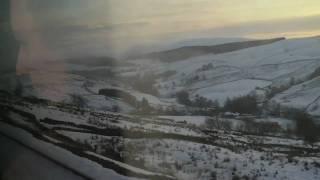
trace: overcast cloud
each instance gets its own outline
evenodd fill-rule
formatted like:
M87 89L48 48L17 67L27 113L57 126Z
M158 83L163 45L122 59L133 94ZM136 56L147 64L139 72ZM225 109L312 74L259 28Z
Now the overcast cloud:
M317 35L320 28L320 17L317 13L320 9L320 0L285 0L281 1L271 0L246 0L242 1L234 0L225 1L219 0L122 0L12 0L24 7L18 11L20 20L20 24L24 23L27 28L23 29L20 25L17 29L33 32L31 36L27 33L20 33L21 39L31 39L30 37L35 37L49 48L65 56L79 56L97 54L117 55L139 44L183 39L187 37L259 37L268 38L280 36L295 37L313 35Z

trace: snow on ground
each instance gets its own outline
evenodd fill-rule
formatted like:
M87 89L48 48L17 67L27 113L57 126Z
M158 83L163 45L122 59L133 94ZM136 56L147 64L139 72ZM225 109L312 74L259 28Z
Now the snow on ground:
M155 96L139 92L135 91L130 91L130 94L134 96L138 101L142 101L143 98L145 98L151 106L159 107L157 106L165 107L169 107L174 105L178 105L177 104L176 102L169 99L161 99Z
M11 126L4 123L0 122L0 131L13 138L18 139L25 144L48 156L65 165L82 173L87 175L87 176L97 180L114 179L124 180L129 178L118 174L112 170L104 168L100 165L92 161L75 155L68 151L56 146L39 140L35 138L30 134L20 129Z
M87 105L90 109L99 110L112 111L114 107L117 107L120 112L127 113L131 112L134 108L128 104L122 101L121 100L121 99L112 98L108 98L103 95L86 95L88 96L83 96L87 101Z
M311 104L319 97L320 97L320 78L315 78L317 79L314 79L292 87L286 91L283 92L275 96L272 100L274 100L282 105L290 107L302 108L306 108Z
M112 125L118 127L129 129L135 129L145 131L152 131L164 133L176 134L181 135L188 136L203 137L204 135L203 133L194 129L184 127L176 126L173 124L169 124L163 123L165 124L159 124L141 119L139 122L133 122L129 120L122 120L117 123L108 122L109 125ZM192 118L190 117L189 119L191 120Z
M146 124L144 124L142 128L148 130L159 131L165 133L180 134L178 135L193 136L201 137L204 135L200 132L198 132L192 129L177 127L174 126L160 125L148 123Z
M205 120L208 118L205 116L159 116L156 118L164 119L173 120L175 123L180 122L185 122L192 125L200 126L205 124Z
M29 76L30 82L24 86L27 87L24 92L25 95L29 95L51 100L56 102L60 102L68 100L70 94L86 94L85 90L81 88L81 86L85 79L83 77L65 72L56 72L44 71L46 72L38 71L34 71L36 72L31 72Z
M309 146L310 148L310 145L307 145L303 140L291 139L282 138L274 137L260 137L261 141L265 144L272 144L285 145L299 147L304 147ZM255 138L257 138L256 136Z
M155 62L146 59L134 61L135 65L132 69L117 69L120 76L129 76L133 74L151 72L158 74L168 71L176 71L176 73L167 79L161 79L158 84L171 86L159 91L167 97L182 89L188 89L194 97L197 94L204 97L224 103L227 97L231 98L248 94L258 87L262 88L275 83L282 85L292 77L298 79L306 77L320 65L320 37L311 38L287 40L271 44L218 55L211 54L170 63ZM231 179L234 174L241 176L249 175L261 179L269 180L274 179L319 179L319 168L314 167L311 162L315 161L319 163L319 157L305 158L295 157L293 163L283 154L256 151L249 148L243 152L232 151L226 148L178 140L156 139L126 139L126 146L139 149L135 152L127 149L134 156L139 156L146 163L148 168L171 173L177 175L179 179L210 179L210 174L216 173L220 179ZM55 101L70 101L70 94L78 94L88 100L88 105L93 108L103 110L118 105L127 112L131 110L129 106L120 100L112 99L98 95L99 90L105 88L118 88L122 90L126 90L140 100L145 97L152 105L170 106L176 105L173 99L164 99L134 91L116 79L101 81L86 78L63 71L51 72L35 72L30 75L30 81L26 82L27 89L26 94L33 95ZM54 145L40 141L20 129L14 128L1 122L0 130L32 146L42 152L96 179L126 179L126 178L89 160L78 157ZM104 119L102 123L127 129L131 128L145 132L152 131L190 136L204 137L204 134L195 129L190 129L188 124L199 126L204 125L206 117L200 116L158 116L155 122L139 119L115 119L115 123ZM306 109L313 114L320 115L320 87L320 79L318 78L294 86L287 90L277 95L272 99L283 105ZM248 143L261 139L261 143L272 145L280 145L302 147L306 146L302 140L268 137L245 136L219 132L217 134L221 144L231 144L236 140ZM86 114L69 113L55 108L46 108L34 106L28 111L36 115L38 120L48 117L60 121L78 124L93 125L88 123L90 116ZM260 121L277 122L283 127L291 127L293 123L285 119L269 117L256 120ZM91 138L92 134L57 131L75 140ZM20 124L28 126L19 115L10 112L8 116ZM208 70L201 70L202 66L212 62L213 68ZM241 121L232 119L222 119L230 121L234 124L241 123ZM164 124L159 123L161 119L173 120ZM58 142L48 136L44 137L54 142ZM75 66L74 69L84 69L85 67ZM201 77L191 81L196 76ZM186 125L180 122L186 122ZM131 142L132 146L128 146Z
M186 180L191 179L210 179L213 172L220 179L231 179L236 175L240 177L246 176L263 180L285 179L300 180L303 176L303 179L315 179L319 178L319 171L317 168L313 168L310 162L307 166L308 170L304 170L305 166L305 160L300 158L296 158L298 164L289 163L286 156L282 154L261 152L250 150L242 152L233 152L227 149L210 145L206 145L190 142L163 139L159 140L139 140L128 140L127 144L133 144L138 148L143 150L143 152L128 151L143 159L149 168L162 169L165 171L171 171L176 174L178 179L182 179ZM319 162L319 157L314 159Z
M64 112L55 108L48 108L37 106L33 106L31 110L27 109L27 112L29 112L35 115L37 119L38 120L42 120L46 118L48 118L59 121L66 122L71 122L75 124L85 124L90 125L87 123L89 116L89 114L72 114L69 112Z
M292 120L283 118L273 117L267 117L265 118L258 118L254 120L257 122L273 122L277 123L284 129L294 129L295 125L295 122Z
M226 99L226 95L232 97L247 94L257 86L264 87L275 83L280 86L289 82L291 77L294 77L296 80L304 78L311 74L316 68L320 66L320 54L318 50L320 46L320 37L312 37L314 38L295 39L285 40L270 44L217 55L211 54L188 59L182 61L167 63L159 63L161 62L150 63L151 60L138 60L136 63L143 68L139 68L143 71L151 71L157 73L169 71L176 71L176 74L160 83L169 87L167 91L163 87L160 91L162 95L169 95L182 89L186 89L195 94L213 99L217 99L222 102ZM212 63L213 68L203 72L198 70L204 65ZM197 76L201 79L195 81L190 84L185 82ZM251 82L247 83L248 79L262 79L270 81L271 83L257 80L250 80ZM238 84L228 84L232 81L239 82ZM173 82L177 83L176 87L171 86ZM244 87L248 87L249 90L243 90ZM226 84L232 87L224 87Z
M318 116L319 118L320 114L320 107L319 109L320 105L320 100L316 101L309 106L307 110L308 110L309 113L315 116Z
M92 139L90 138L93 136L95 135L91 133L79 132L75 132L63 130L57 130L56 132L72 139L75 141L79 141L84 142L86 140ZM112 138L109 136L104 136L104 138Z
M245 150L234 151L221 147L179 140L159 139L130 139L126 138L121 141L122 149L125 155L125 162L130 164L133 159L139 160L145 163L145 167L154 171L165 173L169 172L173 174L179 179L210 179L210 174L214 172L219 179L232 179L233 175L255 177L260 180L283 179L296 179L291 176L292 168L299 176L299 180L301 174L310 179L317 179L319 175L319 170L313 166L313 162L319 162L320 159L315 157L306 159L304 158L296 157L290 162L285 154L273 153L272 151L260 152L251 149ZM306 147L306 145L302 140L298 140L274 137L244 136L239 136L228 134L221 134L226 141L231 140L228 138L235 138L247 143L252 142L258 142L268 145L276 144L285 146ZM73 138L82 137L81 141L86 141L91 144L105 139L107 137L101 136L103 139L98 138L93 141L91 136L87 134L84 136L80 133L69 133ZM309 165L305 165L307 161ZM95 155L103 158L100 155Z
M262 79L271 80L275 80L284 78L293 77L296 79L300 79L300 78L305 76L305 74L309 74L315 70L316 68L320 66L320 60L318 59L309 59L305 60L301 60L292 62L275 64L269 64L258 66L251 67L246 69L249 74L255 78Z
M247 80L242 80L215 85L212 86L207 88L203 88L198 90L194 92L193 93L194 97L197 94L204 97L209 98L207 99L217 100L222 104L224 103L227 98L232 98L241 96L246 95L255 90L257 86L258 87L262 88L267 86L271 84L271 82L267 81L259 80L255 80L245 79Z
M118 161L113 160L109 158L107 158L98 154L91 152L87 151L89 152L84 152L90 155L92 155L101 159L109 161L114 163L122 167L126 167L124 168L129 169L133 171L134 172L135 172L148 175L163 175L161 174L153 173L142 169L136 168L132 166L128 165L124 163L122 163ZM171 178L173 177L167 176Z
M278 64L307 59L319 58L320 54L318 50L320 46L320 38L306 38L304 39L299 39L285 40L262 46L254 47L228 53L220 54L216 55L210 54L189 59L182 62L171 63L170 67L166 67L172 70L176 70L186 72L192 72L200 67L204 64L212 62L216 66L222 66L220 65L239 67L244 67L259 66L269 64Z
M157 85L163 86L158 90L163 97L171 98L178 91L186 89L194 95L197 94L212 99L216 99L223 103L227 97L233 97L248 94L257 87L264 87L273 84L280 86L289 82L291 77L298 79L305 78L320 66L320 38L318 37L309 38L285 40L262 46L254 47L228 53L220 54L210 54L175 62L167 63L145 59L136 60L131 62L131 65L120 67L115 71L116 76L113 78L106 78L102 80L96 80L94 72L87 72L92 74L86 78L80 75L76 75L62 69L43 72L39 70L31 73L28 82L25 83L26 89L25 94L39 97L61 102L70 102L70 94L78 94L87 100L90 108L102 110L106 110L116 106L120 107L121 111L127 113L134 109L121 100L107 99L103 96L98 95L99 90L105 88L117 88L128 91L138 99L146 98L152 106L169 106L178 104L170 99L161 98L135 91L116 78L138 73L143 74L149 72L159 74L170 71L175 72L171 77L158 79ZM302 97L303 101L298 98L289 100L296 106L304 106L305 98L314 98L308 95ZM76 69L85 69L84 65L69 64L70 67ZM320 114L316 107L316 102L309 111L314 114ZM213 67L212 69L202 70L200 68L211 63ZM313 91L305 91L305 93L303 88L300 92L307 94L317 94ZM102 69L106 67L87 67L91 69ZM198 76L201 79L191 80Z
M276 64L290 62L303 59L318 58L320 57L320 53L318 50L320 47L320 38L313 37L315 38L293 39L280 41L267 45L244 49L239 51L229 52L231 53L220 54L215 56L213 55L206 57L206 59L217 59L221 63L225 65L231 65L239 67L247 67L260 65L271 64Z
M171 133L191 136L190 141L185 137L181 139L175 136L167 136L171 139L161 138L128 138L112 136L108 137L91 133L72 132L65 130L57 130L58 133L66 136L80 143L86 142L91 145L98 146L94 151L99 154L89 153L89 154L104 160L113 162L125 168L138 172L147 172L147 174L154 172L176 176L179 179L208 179L215 173L219 179L232 179L234 175L256 177L260 180L283 179L299 179L302 175L308 179L314 180L319 178L319 168L314 164L320 162L318 153L312 153L313 157L307 159L296 156L289 161L288 154L276 153L288 150L291 152L291 148L313 148L301 140L267 136L244 135L239 132L234 132L219 130L213 131L207 135L202 134L199 128L195 127L191 128L186 124L177 123L184 120L188 123L198 125L198 120L205 121L206 118L201 116L194 117L188 116L159 116L155 117L149 116L134 116L117 115L113 113L85 112L84 117L95 116L97 121L114 126L130 128L143 132L154 131L165 133ZM76 156L71 153L51 144L42 142L20 129L14 128L4 123L0 123L0 131L21 139L24 142L42 152L70 166L80 170L91 177L98 179L105 179L105 173L118 179L125 178L110 170L110 172L93 162ZM62 111L60 115L57 109L51 106L45 111L39 107L36 108L28 107L29 111L34 112L40 111L61 116L67 121L71 122L75 121L78 116L76 112L72 111L68 113L64 108L58 110ZM111 159L102 156L106 147L113 147L124 159L124 163ZM288 123L285 119L271 118L272 121ZM14 114L9 114L13 119L22 118ZM194 136L199 137L194 140ZM202 144L202 140L207 143ZM137 166L137 162L142 163ZM261 119L262 122L267 119ZM165 122L162 125L161 120ZM206 141L211 137L210 141Z
M118 89L121 91L126 92L135 97L137 101L142 101L143 97L144 98L148 101L151 106L157 107L161 106L162 107L167 107L175 105L178 105L175 101L174 99L164 99L148 94L137 91L132 89L121 87L115 87L111 85L110 86L110 82L100 81L90 81L91 86L89 87L85 87L92 93L94 93L94 95L90 95L84 96L88 101L89 108L90 107L92 107L96 109L103 109L102 106L105 109L109 108L110 109L115 105L119 107L121 111L127 113L133 110L133 108L128 105L120 100L109 98L104 97L106 96L98 95L99 90L106 88L114 89Z

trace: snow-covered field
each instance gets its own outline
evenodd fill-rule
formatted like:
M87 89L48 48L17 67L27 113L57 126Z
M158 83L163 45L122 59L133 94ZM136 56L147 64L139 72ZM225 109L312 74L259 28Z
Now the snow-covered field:
M207 117L201 116L132 116L108 112L87 110L76 110L69 106L64 107L58 104L52 103L49 107L42 104L32 104L20 101L10 108L6 105L11 103L1 103L1 108L7 112L2 114L0 132L19 140L34 149L94 179L184 179L210 179L214 178L223 179L242 178L270 180L275 179L292 179L297 180L302 178L312 180L319 179L320 175L319 165L320 161L319 146L317 142L313 146L306 144L303 140L292 137L276 137L264 135L247 135L240 132L215 129L210 130L204 127ZM285 127L288 123L286 119L273 118L269 121L283 122ZM32 136L30 132L37 135Z
M205 124L205 121L207 117L203 116L158 116L158 118L163 120L164 119L171 120L177 123L183 123L185 122L192 125L200 126Z
M83 64L67 64L66 69L40 70L33 72L22 80L22 96L33 97L29 99L11 98L1 94L0 109L0 132L22 141L32 148L80 172L93 179L238 179L256 179L269 180L274 179L313 180L320 179L320 141L312 146L296 136L286 132L295 128L292 120L267 114L260 117L254 115L230 113L225 116L221 113L215 115L201 114L196 110L211 109L184 105L177 99L177 92L184 91L190 94L190 101L200 97L219 102L222 107L226 99L249 95L257 96L263 112L272 105L283 107L292 107L304 110L314 116L320 116L320 81L318 72L320 65L320 37L284 40L269 44L221 54L208 54L172 62L149 59L126 59L121 66L106 65L95 67ZM267 133L245 132L242 127L249 123L271 123L272 130L278 128L279 132ZM99 92L104 89L115 90L105 94ZM146 113L144 108L160 110ZM150 82L139 82L139 80L153 78ZM208 120L216 127L209 127ZM52 166L43 161L44 167ZM121 93L128 97L120 97ZM147 100L147 105L142 103Z
M274 100L284 105L285 105L298 108L304 108L308 110L311 113L315 115L319 115L320 114L319 107L316 105L319 103L320 99L320 78L316 78L314 79L292 87L286 91L277 95L273 100Z
M223 105L227 98L232 98L246 95L253 91L257 88L263 88L271 84L271 82L259 80L255 80L245 79L243 80L235 81L217 85L206 88L203 88L194 92L193 94L197 94L207 98L209 99L218 100Z
M290 39L277 42L262 46L254 47L223 54L210 54L174 62L164 63L150 60L137 60L133 62L139 67L140 73L147 72L161 73L169 71L175 71L176 73L168 78L162 79L157 83L161 85L160 91L162 96L165 97L181 90L187 90L193 95L197 94L204 97L222 102L228 97L230 98L255 92L256 87L262 88L286 86L293 80L295 86L287 92L278 95L275 99L280 99L288 95L287 99L276 101L285 106L299 107L301 109L309 108L309 113L318 114L317 85L313 85L312 89L308 87L304 81L317 81L316 79L310 80L309 77L316 69L320 67L320 54L318 50L320 47L320 37L311 37L313 38ZM210 64L211 68L203 68ZM311 103L315 103L312 107L308 107Z
M83 97L86 101L88 106L93 109L104 110L110 110L115 107L121 112L128 113L134 111L135 107L120 99L110 98L98 94L99 90L106 88L114 88L130 94L140 101L144 98L154 107L183 107L176 102L174 96L178 91L186 90L193 96L198 95L213 100L218 100L222 105L226 99L249 94L256 93L258 87L260 92L265 93L267 88L286 86L293 80L292 88L285 92L280 92L272 99L265 99L265 101L275 100L284 106L290 106L308 110L312 114L319 115L318 97L316 79L308 79L311 74L320 66L320 37L309 38L293 39L284 40L261 46L253 47L227 53L217 54L205 54L201 56L170 62L163 62L151 59L131 59L123 60L125 63L121 65L108 65L96 67L88 66L84 64L71 63L66 63L64 69L50 69L34 71L29 76L23 80L25 88L24 94L38 97L58 102L65 102L72 103L71 95L78 95ZM123 79L138 75L146 75L151 73L157 76L155 86L159 92L159 96L152 95L133 88ZM107 75L110 70L112 76ZM173 73L168 75L163 75L169 72ZM225 42L230 42L230 38Z

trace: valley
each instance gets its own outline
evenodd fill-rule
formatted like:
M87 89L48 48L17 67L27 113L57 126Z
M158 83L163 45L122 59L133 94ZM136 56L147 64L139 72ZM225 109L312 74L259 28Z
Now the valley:
M21 85L14 95L4 91L0 92L0 132L53 159L90 179L179 179L260 179L264 180L279 179L320 179L320 143L319 139L320 109L320 73L320 37L298 39L277 39L254 41L229 42L207 46L183 46L172 49L125 59L117 59L106 57L92 57L53 62L49 65L42 65L19 77ZM63 66L54 66L62 62Z

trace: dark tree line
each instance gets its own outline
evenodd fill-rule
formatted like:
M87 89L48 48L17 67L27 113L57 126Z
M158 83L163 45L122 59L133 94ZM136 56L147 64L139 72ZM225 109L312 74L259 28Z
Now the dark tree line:
M235 112L243 114L257 114L261 111L260 110L258 106L258 102L256 96L250 95L245 95L247 96L242 96L231 99L228 98L225 103L224 107L224 111Z
M214 67L212 63L207 64L203 65L200 69L197 70L199 71L207 71L213 69Z
M228 98L225 103L223 107L221 107L218 101L213 101L209 99L196 95L194 99L192 101L190 98L190 94L186 91L181 91L176 94L176 96L178 103L191 107L204 108L215 108L215 112L235 112L243 114L251 114L255 115L260 113L260 109L258 103L257 97L253 95L247 95L233 98L233 99Z
M176 94L177 102L184 105L192 107L205 108L215 107L216 108L220 106L218 102L219 101L213 101L204 97L197 95L195 96L194 100L191 100L190 97L189 93L186 91L181 91Z
M193 103L191 102L189 93L186 91L181 91L177 93L176 96L177 102L184 105L189 106Z
M320 129L319 125L316 125L314 121L310 115L304 112L300 111L297 110L294 115L294 119L296 123L296 127L295 132L297 135L303 137L306 142L312 143L316 142L319 139L320 135Z

